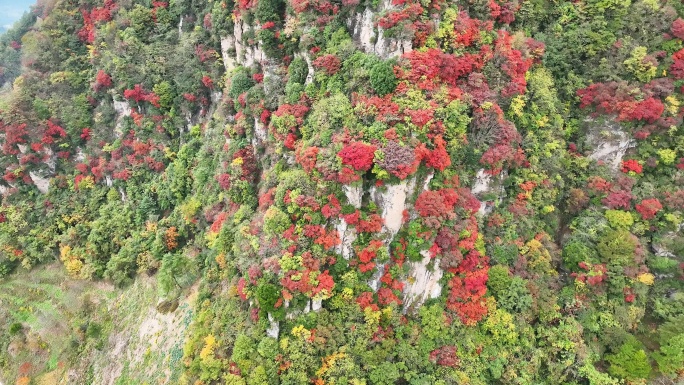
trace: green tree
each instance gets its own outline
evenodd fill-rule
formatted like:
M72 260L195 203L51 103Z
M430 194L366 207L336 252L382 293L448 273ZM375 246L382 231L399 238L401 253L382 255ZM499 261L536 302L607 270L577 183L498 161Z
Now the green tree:
M236 98L243 93L247 91L254 85L254 81L249 75L246 69L239 69L236 74L232 77L228 94L231 98L235 99Z
M661 346L659 351L654 354L654 358L658 365L660 372L673 378L677 376L678 372L684 368L684 333L676 336L668 340L665 344Z
M638 243L638 240L628 231L620 229L621 230L611 230L604 234L599 240L597 247L599 254L604 262L621 266L629 265L634 263L634 253Z
M613 354L606 354L606 360L610 364L608 371L611 375L628 380L645 379L651 374L651 368L648 357L642 345L633 337L632 337L620 347L618 351Z
M174 96L175 98L173 86L167 81L162 82L154 85L153 90L154 93L159 96L159 103L162 108L168 110L173 106Z
M495 265L490 268L488 272L488 277L487 286L494 296L497 297L507 289L510 285L512 281L508 267L504 265Z
M373 66L370 72L370 83L372 88L381 96L383 96L392 93L396 88L398 81L393 70L395 63L392 59L387 61L383 61L378 63Z

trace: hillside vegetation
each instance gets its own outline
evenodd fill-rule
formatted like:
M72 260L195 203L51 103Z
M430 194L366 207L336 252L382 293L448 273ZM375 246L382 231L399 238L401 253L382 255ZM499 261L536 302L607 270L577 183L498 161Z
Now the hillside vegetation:
M356 385L537 384L675 384L684 379L684 96L684 3L664 0L340 0L44 0L0 39L0 382L6 384Z

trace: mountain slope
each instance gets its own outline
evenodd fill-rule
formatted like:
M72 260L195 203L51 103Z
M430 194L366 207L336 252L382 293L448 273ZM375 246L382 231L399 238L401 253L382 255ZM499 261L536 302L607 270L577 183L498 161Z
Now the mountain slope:
M19 26L2 39L3 97L0 125L1 136L0 276L57 260L71 279L89 286L104 281L134 292L152 276L163 305L183 302L186 306L165 316L133 311L126 322L112 322L108 344L93 347L79 340L59 361L72 370L88 366L96 383L169 382L185 384L271 384L642 383L648 380L675 381L684 368L682 214L684 209L681 93L684 27L682 3L647 1L367 1L125 1L65 0L35 7L36 24ZM140 349L110 344L166 320L191 320L188 329L170 327L166 347L148 346L157 359L183 345L183 356L167 375L125 371L140 364ZM11 313L2 326L9 332L0 342L0 379L24 381L55 368L39 360L26 367L8 357L8 347L31 335L34 325ZM63 377L65 383L88 383L87 378Z

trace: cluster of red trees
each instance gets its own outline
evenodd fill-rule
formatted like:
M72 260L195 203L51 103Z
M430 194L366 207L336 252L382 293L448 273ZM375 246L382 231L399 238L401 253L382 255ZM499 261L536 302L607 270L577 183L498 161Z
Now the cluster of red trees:
M313 297L322 292L332 293L333 288L335 284L327 269L320 273L320 262L312 256L310 252L303 252L302 258L303 271L293 270L286 272L280 282L283 288L282 293L284 300L291 300L296 293L303 294L309 297Z
M351 167L357 171L367 171L371 168L377 147L373 145L371 145L361 142L352 142L344 147L337 155L341 158L343 164Z
M81 14L83 18L83 27L79 30L77 34L81 41L88 43L93 43L95 39L95 34L96 24L103 22L112 21L112 13L116 10L117 6L114 0L105 0L103 6L93 8L89 11L81 8Z
M329 76L333 75L339 71L341 67L341 63L340 59L336 56L331 54L327 54L317 57L312 63L315 68L321 70Z
M308 106L301 104L291 105L293 104L283 104L271 115L279 118L282 125L281 127L275 127L272 123L269 125L270 131L275 138L280 141L283 142L285 147L292 150L295 148L295 143L298 139L299 129L304 123L304 118L310 109Z
M160 107L159 101L160 99L158 95L151 91L145 91L141 84L136 84L133 89L128 89L124 90L124 98L131 99L137 103L144 101L148 102L154 106L158 108Z
M640 100L636 99L633 93L633 89L627 82L623 82L595 83L584 89L576 91L581 100L580 108L584 108L590 106L595 106L596 112L609 115L617 115L617 119L621 121L641 121L651 123L656 122L661 116L664 111L664 105L660 100L653 97L650 92L644 92Z
M587 262L580 262L578 265L583 271L579 273L573 273L570 275L579 281L587 284L591 286L598 286L607 281L608 279L607 269L605 264L591 264Z
M93 90L96 92L103 90L112 86L112 80L111 76L102 70L99 70L96 75L96 77L95 81L93 85Z

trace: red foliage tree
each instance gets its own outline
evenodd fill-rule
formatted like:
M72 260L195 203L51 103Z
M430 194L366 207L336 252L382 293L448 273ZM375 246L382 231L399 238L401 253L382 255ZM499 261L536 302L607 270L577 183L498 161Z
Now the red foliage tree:
M453 219L455 215L454 212L454 208L459 201L459 196L455 189L449 188L436 191L431 190L423 191L417 198L414 207L422 218L433 217L444 219Z
M599 264L593 265L589 263L585 262L578 263L579 268L584 270L584 272L572 273L571 276L575 278L579 281L587 284L591 286L598 286L603 283L607 281L608 278L606 264Z
M455 87L458 79L470 73L474 70L482 67L483 63L480 55L466 53L460 56L447 54L436 48L432 48L425 51L411 51L403 56L408 62L410 69L407 71L403 70L399 71L400 79L407 80L411 83L415 84L420 88L426 90L433 90L439 87L443 82Z
M302 167L307 173L311 173L315 169L317 158L319 151L318 147L313 146L302 149L300 148L296 153L296 160Z
M605 193L609 192L612 187L612 184L601 177L597 176L592 176L587 179L587 186L592 192L597 193Z
M217 233L221 230L223 224L228 217L228 214L225 212L220 212L214 219L214 221L210 228L210 232Z
M472 273L468 272L462 277L458 275L451 279L448 284L450 290L446 305L448 309L454 311L465 325L473 325L482 319L487 314L487 308L483 297L486 292L487 269L483 269Z
M133 89L128 89L124 90L124 98L129 99L133 99L135 102L139 102L145 100L146 94L141 84L136 84Z
M673 54L672 57L673 63L670 67L670 74L676 79L684 79L684 49L681 49Z
M368 215L367 219L362 219L358 221L357 230L359 232L372 233L376 233L381 231L384 222L381 216L377 214Z
M47 126L48 126L44 133L43 137L41 140L42 143L48 145L54 143L56 139L66 137L67 135L66 131L60 126L56 124L50 120L47 120Z
M108 88L112 86L112 81L111 76L106 73L102 70L99 70L96 76L95 83L94 81L93 87L94 91L98 92L106 88Z
M81 133L80 138L86 141L90 140L92 134L92 130L89 128L83 128Z
M336 56L331 54L327 54L319 57L315 59L312 63L314 67L318 69L322 69L328 76L332 75L336 73L340 70L341 63L339 58Z
M641 174L643 169L643 167L637 160L633 159L628 159L630 160L624 160L622 163L621 169L623 173L627 173L631 171L636 173L637 174Z
M650 199L646 199L641 202L635 206L637 212L639 212L644 220L649 220L654 218L657 213L663 209L662 205L657 198L652 198Z
M373 262L377 256L377 252L382 248L385 247L381 241L377 240L371 240L366 248L362 249L358 252L359 264L359 269L362 273L367 272L375 268L375 262Z
M338 154L342 160L343 164L353 167L354 170L359 171L367 171L371 168L377 147L372 145L361 142L352 142L339 151Z
M369 307L374 311L378 311L379 307L374 303L373 293L369 292L364 292L357 297L356 301L359 306L362 310L364 310Z
M445 143L441 136L437 135L433 141L436 147L426 155L425 160L427 165L440 171L444 171L447 167L451 165L451 159L445 147Z
M628 120L639 120L651 123L655 122L659 118L660 118L664 111L664 104L659 100L651 97L642 101L635 103L630 111L626 109Z
M206 75L202 77L202 82L206 88L213 89L214 85L213 80L208 76Z
M335 284L332 276L330 275L328 270L326 270L315 278L319 282L316 287L312 289L312 296L316 295L321 292L324 291L331 293L333 288Z
M610 193L607 197L602 200L602 204L606 205L608 208L613 209L621 208L625 209L629 209L631 205L631 201L633 197L629 191L619 190Z
M434 350L430 354L430 360L438 365L443 366L455 368L459 366L460 360L457 355L457 346L444 346Z
M321 212L326 219L333 217L337 217L341 210L341 206L339 200L334 196L336 195L331 194L327 198L329 202L322 207Z
M677 18L673 23L671 27L671 31L674 36L682 40L684 40L684 22L681 18Z

